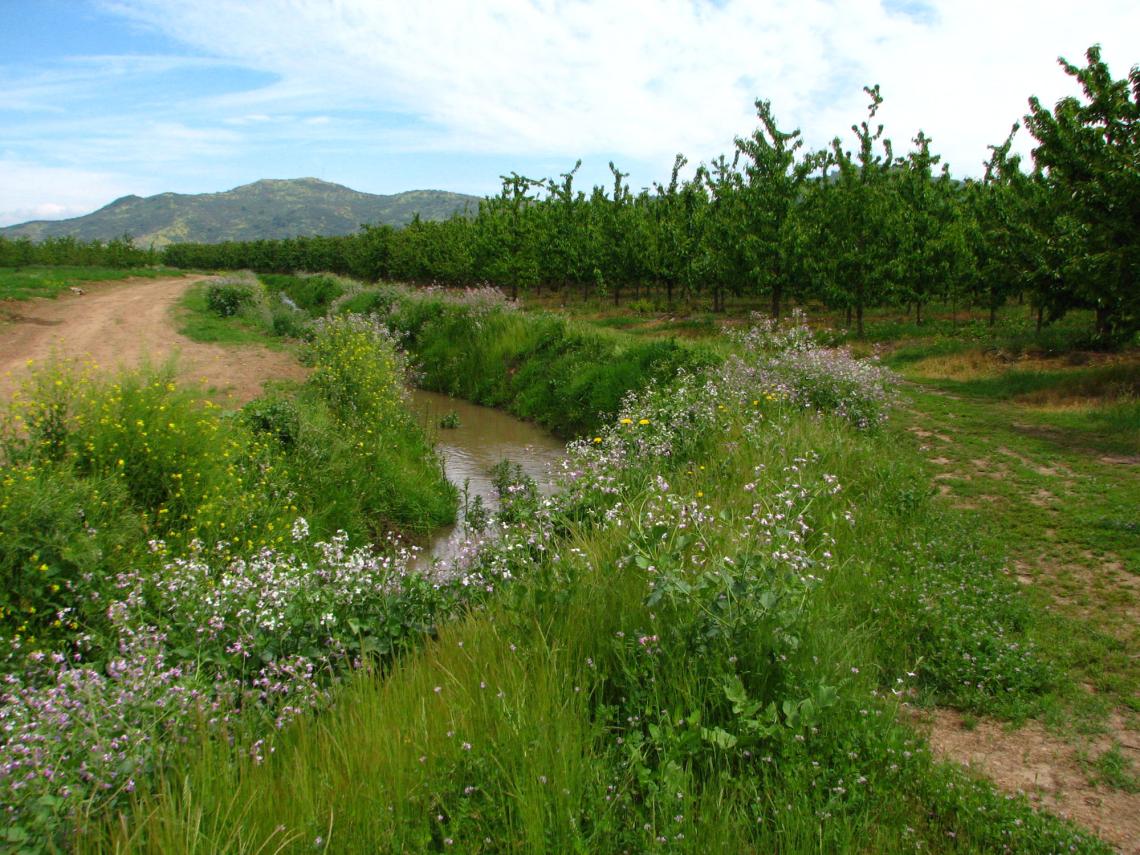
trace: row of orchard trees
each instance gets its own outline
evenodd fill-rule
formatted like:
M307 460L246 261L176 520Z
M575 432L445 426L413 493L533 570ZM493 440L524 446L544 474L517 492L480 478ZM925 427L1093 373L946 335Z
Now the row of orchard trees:
M120 268L152 266L160 262L162 253L153 249L144 249L137 246L128 234L105 242L100 240L84 241L69 236L48 238L40 242L33 242L30 238L24 237L13 240L0 235L0 267L18 268L33 265L66 266L98 266Z
M927 304L970 302L995 311L1013 296L1028 299L1045 323L1076 307L1095 309L1099 334L1126 337L1140 328L1140 68L1115 81L1094 45L1083 68L1061 61L1082 88L1083 98L1068 97L1049 110L1032 98L1025 124L1036 143L1029 165L1012 153L1012 137L992 147L983 178L955 181L921 130L901 155L875 120L882 101L878 86L865 89L870 99L868 117L824 150L807 151L798 131L782 131L767 101L757 101L759 125L750 136L736 139L733 152L685 174L686 159L678 155L669 181L634 193L612 162L612 185L583 192L574 186L578 165L556 179L538 181L516 174L504 177L500 194L483 200L476 214L438 222L415 221L401 229L369 225L353 236L168 246L163 260L173 266L267 271L331 271L361 278L458 285L488 282L518 293L545 286L620 299L649 287L668 299L707 299L720 310L729 294L764 300L777 318L789 302L817 301L846 313L861 334L865 308L885 305L908 306L920 321Z

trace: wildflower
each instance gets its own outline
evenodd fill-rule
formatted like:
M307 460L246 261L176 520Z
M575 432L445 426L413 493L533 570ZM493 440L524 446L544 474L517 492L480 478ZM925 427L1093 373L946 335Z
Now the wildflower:
M630 425L633 423L631 418L623 418L620 420L620 424L625 425Z
M641 418L638 423L638 424L643 426L646 425L650 424L650 420L647 418Z

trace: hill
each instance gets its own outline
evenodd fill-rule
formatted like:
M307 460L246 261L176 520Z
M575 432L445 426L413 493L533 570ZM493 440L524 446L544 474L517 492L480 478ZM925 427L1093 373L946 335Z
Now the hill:
M192 194L163 193L145 198L133 195L123 197L94 212L80 217L55 221L33 221L0 229L0 236L12 239L28 237L34 241L69 236L82 240L109 240L129 233L140 246L190 242L216 243L228 240L278 239L300 236L350 234L364 224L404 225L417 213L425 220L442 220L466 208L477 209L478 197L436 190L414 190L392 195L370 194L314 178L262 180L219 193Z

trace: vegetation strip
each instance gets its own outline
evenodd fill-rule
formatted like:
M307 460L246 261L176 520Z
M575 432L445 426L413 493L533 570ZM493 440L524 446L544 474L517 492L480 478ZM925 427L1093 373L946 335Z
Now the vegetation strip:
M884 376L812 344L810 334L797 330L744 336L735 353L632 394L597 429L573 444L561 492L542 502L524 485L508 490L493 535L473 544L446 579L472 606L468 617L440 626L436 640L376 675L357 676L328 714L297 720L251 758L215 742L189 750L154 797L144 798L128 820L94 825L78 848L255 850L259 848L495 851L513 846L594 851L902 848L1108 851L1093 838L933 761L896 712L900 700L940 699L970 710L1016 716L1056 678L1029 640L1034 617L994 558L971 549L965 520L930 503L919 461L885 451L894 443L877 425L885 411ZM472 328L514 332L528 317L467 297L448 308L469 313ZM488 365L508 344L491 335L477 340ZM397 330L405 308L393 303L388 316Z

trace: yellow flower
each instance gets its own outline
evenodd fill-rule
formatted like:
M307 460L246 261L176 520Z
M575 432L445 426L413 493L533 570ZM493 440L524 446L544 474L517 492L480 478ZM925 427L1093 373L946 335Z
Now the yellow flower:
M619 421L623 425L628 425L632 424L632 419L628 418L623 418Z
M639 420L638 424L641 425L648 425L650 422L650 420L646 418L643 418Z
M697 497L700 498L704 496L704 495L703 491L697 491Z
M602 442L602 438L599 436L595 436L593 440L593 442L597 444Z

